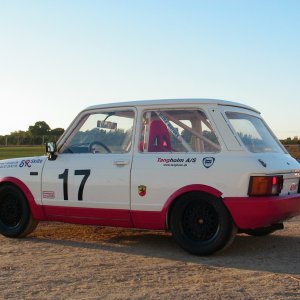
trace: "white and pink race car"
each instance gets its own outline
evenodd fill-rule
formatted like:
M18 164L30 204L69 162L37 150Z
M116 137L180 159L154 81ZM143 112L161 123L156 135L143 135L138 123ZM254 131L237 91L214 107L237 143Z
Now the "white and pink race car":
M300 214L300 164L288 154L255 109L241 104L227 101L202 99L137 101L93 106L81 111L57 143L46 143L47 156L0 160L0 233L11 238L24 237L35 229L39 221L53 221L156 230L170 230L178 244L186 250L197 255L207 255L223 249L232 242L237 231L255 235L266 235L283 228L283 221Z

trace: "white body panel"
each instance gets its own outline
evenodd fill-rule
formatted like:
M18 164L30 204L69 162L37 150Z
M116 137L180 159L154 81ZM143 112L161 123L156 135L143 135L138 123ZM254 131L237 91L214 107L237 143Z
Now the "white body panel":
M114 209L129 209L130 197L129 189L130 185L130 173L132 154L117 154L119 155L109 154L60 154L57 159L53 161L47 161L44 168L42 184L42 192L44 193L43 204L46 205L81 207L109 208ZM87 179L83 191L82 200L78 199L79 188L84 176L82 175L75 175L75 170L90 170L90 174ZM68 200L64 200L63 183L63 179L59 179L59 174L61 174L68 169Z
M0 178L13 177L18 179L25 183L30 190L36 200L37 204L41 204L41 181L42 171L45 161L47 161L47 156L41 156L39 157L35 157L19 158L0 161Z
M237 103L215 100L186 99L182 100L131 102L90 107L79 114L58 142L58 155L56 160L51 161L43 157L2 161L0 165L0 178L11 176L21 180L26 184L32 193L37 204L41 204L49 206L63 206L130 210L143 211L161 211L169 197L182 187L195 184L206 185L221 192L222 197L247 197L250 175L259 175L282 174L285 180L282 195L297 192L299 180L299 163L283 151L279 153L252 153L245 148L230 126L225 114L226 111L240 112L260 118L260 114L252 108ZM220 145L220 150L213 153L178 153L174 152L162 153L141 153L139 149L142 117L146 110L155 110L169 109L198 109L204 111L209 118ZM68 154L59 152L68 141L86 113L106 111L110 109L123 110L131 109L136 112L131 150L129 153L115 154L110 153L102 154L87 153L83 154ZM90 170L82 191L82 199L79 199L79 189L85 176L76 174L76 170ZM63 174L68 169L67 187L68 191L68 200L64 200L64 181ZM139 186L143 186L147 189L145 195L141 196L139 192ZM31 161L30 166L21 162L27 160ZM211 160L210 166L205 165ZM30 175L31 171L36 173Z

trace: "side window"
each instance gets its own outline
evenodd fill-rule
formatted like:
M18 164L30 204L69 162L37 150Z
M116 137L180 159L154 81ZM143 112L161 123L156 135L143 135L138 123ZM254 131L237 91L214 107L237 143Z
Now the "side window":
M86 116L73 134L66 147L63 153L91 153L95 154L100 153L125 153L130 151L132 142L132 137L134 118L134 112L130 110L124 111L113 111L90 114Z
M196 110L166 110L148 111L143 114L143 125L139 143L140 152L217 152L221 150L218 140L208 119L203 111L194 109Z

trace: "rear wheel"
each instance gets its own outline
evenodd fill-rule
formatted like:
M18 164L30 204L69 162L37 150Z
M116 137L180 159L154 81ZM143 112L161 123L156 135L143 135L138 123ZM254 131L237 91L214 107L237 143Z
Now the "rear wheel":
M23 193L16 187L12 185L4 185L0 187L0 233L5 236L13 238L22 237L26 236L30 233L37 227L38 221L34 220L31 213L27 200Z
M191 253L198 255L208 255L225 248L225 247L230 245L233 240L236 233L236 228L229 213L221 200L209 195L197 192L191 192L181 197L174 205L171 211L170 222L170 226L174 239L182 248Z

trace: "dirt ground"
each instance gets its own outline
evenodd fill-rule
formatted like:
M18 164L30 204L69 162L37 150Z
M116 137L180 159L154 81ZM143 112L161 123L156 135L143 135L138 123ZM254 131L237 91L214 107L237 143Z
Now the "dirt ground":
M232 246L224 252L208 257L197 257L189 254L179 248L168 233L148 231L139 231L54 223L40 223L36 231L26 238L17 240L0 237L0 299L7 299L300 299L300 217L285 222L285 229L266 237L252 237L242 234L237 236Z

